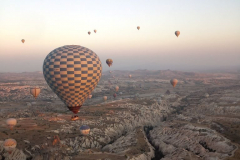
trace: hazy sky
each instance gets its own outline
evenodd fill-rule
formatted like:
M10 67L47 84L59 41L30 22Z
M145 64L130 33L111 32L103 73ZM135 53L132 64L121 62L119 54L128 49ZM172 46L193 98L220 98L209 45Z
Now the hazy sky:
M84 46L94 51L100 58L103 64L103 70L109 69L105 62L107 58L113 58L113 65L111 69L115 70L120 69L128 70L137 69L154 69L159 70L166 69L179 70L210 69L222 67L240 66L240 0L129 0L0 0L0 72L10 72L41 71L43 62L48 53L54 49L61 46L74 44ZM173 34L178 29L181 33L178 38ZM26 40L24 44L21 43L21 38ZM141 28L139 31L135 28L139 25ZM90 36L86 33L89 31L93 33ZM97 28L97 34L92 31Z

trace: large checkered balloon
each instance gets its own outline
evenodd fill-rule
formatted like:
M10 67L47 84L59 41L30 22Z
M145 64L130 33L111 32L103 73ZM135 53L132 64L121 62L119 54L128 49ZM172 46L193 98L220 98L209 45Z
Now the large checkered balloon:
M43 73L46 81L50 87L67 106L72 112L77 113L84 102L88 97L96 86L100 79L102 70L101 61L95 53L89 49L81 46L75 45L68 45L57 48L48 54L44 61L43 68Z

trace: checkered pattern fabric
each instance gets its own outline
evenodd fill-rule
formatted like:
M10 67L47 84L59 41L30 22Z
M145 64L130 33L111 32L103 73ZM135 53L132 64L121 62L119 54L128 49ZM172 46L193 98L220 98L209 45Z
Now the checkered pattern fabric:
M44 61L43 68L43 73L46 81L50 87L69 108L71 111L71 107L80 107L91 93L96 86L99 81L101 77L102 68L101 61L95 53L89 49L81 46L75 45L68 45L57 48L48 54Z

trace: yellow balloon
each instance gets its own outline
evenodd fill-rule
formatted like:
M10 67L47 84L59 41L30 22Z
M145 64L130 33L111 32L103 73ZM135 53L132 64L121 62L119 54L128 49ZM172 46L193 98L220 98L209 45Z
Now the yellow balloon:
M50 87L67 106L73 113L77 113L84 102L92 92L101 78L102 68L101 62L98 56L94 52L87 48L81 46L75 45L68 45L57 48L48 54L44 61L43 68L43 73L46 81Z

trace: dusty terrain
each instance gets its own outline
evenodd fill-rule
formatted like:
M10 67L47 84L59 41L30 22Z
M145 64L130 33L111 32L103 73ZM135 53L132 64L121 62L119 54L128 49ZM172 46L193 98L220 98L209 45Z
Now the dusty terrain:
M19 160L23 159L44 160L50 159L97 160L159 160L202 159L206 160L219 159L238 160L240 157L240 73L195 73L165 70L166 71L156 71L139 70L135 71L120 71L104 72L98 85L92 94L93 98L87 100L78 113L80 120L70 121L72 114L49 88L44 79L41 72L27 73L0 73L0 159L14 159ZM2 144L6 138L14 138L18 143L16 149L10 154L3 149ZM41 87L41 92L36 101L29 93L29 88L35 86ZM6 118L16 118L18 123L13 130L8 129L5 124ZM84 124L90 125L91 131L88 136L80 135L79 127ZM169 82L171 78L176 78L180 81L174 89ZM120 87L115 100L113 96L116 84ZM108 100L104 103L103 96L108 96ZM165 94L168 89L171 94ZM132 78L127 77L131 74Z

